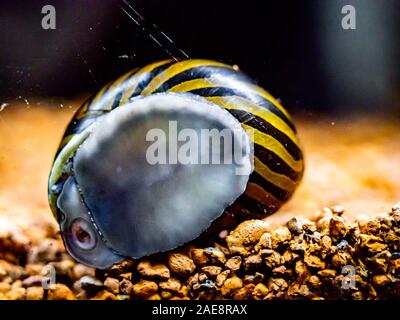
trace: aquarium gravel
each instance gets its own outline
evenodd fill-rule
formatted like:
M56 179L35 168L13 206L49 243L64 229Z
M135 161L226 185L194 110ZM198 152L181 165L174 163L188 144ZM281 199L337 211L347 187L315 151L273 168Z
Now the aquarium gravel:
M301 217L293 217L285 225L273 229L263 220L247 220L231 231L224 234L215 242L204 245L188 245L178 250L135 261L127 260L102 271L87 267L72 260L65 250L61 240L53 225L49 225L46 231L38 232L32 228L26 230L1 228L0 233L0 299L37 300L41 299L58 300L88 299L105 300L148 299L152 300L169 299L173 300L204 299L252 299L256 300L295 299L327 300L334 299L385 299L400 298L400 202L389 213L367 220L348 223L342 216L344 211L341 207L325 208L314 222Z

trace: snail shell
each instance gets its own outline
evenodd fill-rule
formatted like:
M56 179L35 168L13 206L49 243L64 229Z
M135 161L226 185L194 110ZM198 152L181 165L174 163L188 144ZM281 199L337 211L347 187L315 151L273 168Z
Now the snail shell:
M62 236L67 249L74 258L85 264L104 269L126 257L137 258L173 249L198 237L227 210L261 218L273 213L291 197L302 177L304 166L302 153L296 131L288 113L277 100L247 77L230 66L210 60L187 60L183 61L161 61L130 72L104 87L81 106L70 123L58 150L49 178L49 204L59 223ZM199 156L227 155L228 145L240 146L238 161L218 163L206 162L184 164L171 161L167 163L149 163L148 150L157 139L148 135L153 128L167 133L159 142L173 143L170 133L190 129L198 135L205 129L232 132L232 141L226 140L219 148L199 147L197 151ZM168 149L168 157L181 151ZM185 143L178 139L178 147ZM173 129L170 123L177 123Z

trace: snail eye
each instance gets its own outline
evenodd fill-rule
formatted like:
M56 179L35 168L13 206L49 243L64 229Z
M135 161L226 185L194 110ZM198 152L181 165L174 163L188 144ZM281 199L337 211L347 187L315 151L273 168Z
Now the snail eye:
M71 243L80 249L85 250L90 250L94 248L96 244L96 239L97 239L96 235L91 226L86 220L78 218L74 220L71 225L70 239Z

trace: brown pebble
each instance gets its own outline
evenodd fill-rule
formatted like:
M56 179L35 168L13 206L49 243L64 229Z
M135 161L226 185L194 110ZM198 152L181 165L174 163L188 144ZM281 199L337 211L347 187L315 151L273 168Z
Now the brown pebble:
M167 300L172 298L173 297L173 293L169 292L171 291L162 290L160 293L161 299Z
M192 287L198 284L199 280L199 273L198 273L194 274L195 275L189 277L187 281L187 284Z
M149 297L148 296L148 300L161 300L161 296L159 294L156 294L152 295Z
M6 269L0 264L0 279L2 279L7 276L8 273Z
M351 295L354 300L363 300L364 298L363 293L360 291L356 291L358 292L353 292Z
M58 284L52 285L50 286L48 292L48 300L75 300L75 296L72 292L66 285L57 283Z
M335 215L330 219L329 227L330 229L330 234L334 237L338 238L342 238L346 235L350 228L347 226L343 218Z
M393 260L392 263L393 271L394 275L399 276L400 276L400 259L395 259L397 260Z
M332 257L331 261L333 266L338 267L336 268L342 267L348 264L350 259L351 259L350 255L346 252L338 252Z
M11 290L11 285L9 283L1 282L0 283L0 293L4 294L5 293L6 293Z
M219 274L221 273L222 269L221 267L217 266L206 266L202 268L202 271L209 277L214 278Z
M168 261L168 265L172 273L173 273L179 276L186 276L190 275L194 271L196 267L192 259L190 259L187 255L179 253L173 253L169 255Z
M107 290L103 290L99 292L89 300L118 300L117 296L116 296L110 292L106 291Z
M42 275L43 269L44 268L43 264L28 263L25 267L25 272L26 270L27 275L31 276L36 275Z
M226 258L224 253L219 248L209 247L204 250L205 254L210 258L212 262L224 264L226 262Z
M199 273L199 282L201 282L201 283L207 280L208 278L208 276L204 273Z
M178 293L179 296L181 297L185 297L189 296L189 294L190 290L188 286L182 286Z
M323 278L333 279L336 276L337 272L336 270L332 269L323 269L325 270L318 271L318 275L322 277Z
M65 276L71 278L73 277L73 269L76 263L70 260L64 260L62 261L57 262L53 262L50 264L54 267L57 274L57 275L61 276Z
M264 258L265 264L268 268L272 269L277 267L284 263L284 258L276 251L272 251L271 254L270 254Z
M305 254L304 258L304 262L308 267L313 268L320 269L324 269L326 265L327 264L318 257L318 256L310 254Z
M254 273L256 274L249 275L245 275L244 278L244 283L247 284L251 283L256 284L260 283L264 278L265 277L262 273L258 272Z
M289 249L293 252L300 254L307 250L309 247L308 243L302 238L298 237L298 238L291 240L289 244Z
M192 259L196 265L201 266L202 266L207 264L209 260L203 249L192 249L190 253Z
M188 297L184 297L184 298L173 296L175 297L173 297L168 300L189 300L189 298Z
M243 280L236 276L233 276L233 277L226 279L222 287L221 288L221 294L226 297L230 297L239 289L243 286Z
M324 259L328 253L332 250L332 239L328 236L326 235L322 237L319 244L320 244L322 256Z
M262 258L260 254L254 254L245 258L244 263L244 267L245 271L250 271L255 269L261 266L262 262Z
M73 275L75 280L79 279L85 276L88 276L95 277L95 269L78 263L73 266Z
M382 288L384 287L391 282L390 278L386 275L377 275L372 278L372 280L373 284L380 288Z
M386 249L387 248L387 244L383 243L381 238L376 236L371 235L361 234L360 236L361 242L360 246L363 248L367 249L369 252L373 253L377 253L382 251Z
M42 300L44 296L44 290L43 288L38 286L33 286L35 287L31 287L27 288L26 293L26 299L29 300Z
M133 292L136 296L144 298L146 298L156 293L157 293L158 287L157 283L153 281L143 280L142 280L138 283L133 285Z
M225 281L231 272L230 270L226 270L217 275L216 280L215 282L218 287L219 285L219 287L223 285Z
M17 287L19 288L11 288L11 290L5 295L7 300L24 300L26 297L26 289L21 287Z
M50 261L56 261L58 256L65 251L62 245L59 240L51 239L48 238L41 241L38 246L33 247L30 252L28 258L28 263L38 263L42 262L46 263Z
M241 266L242 260L243 259L239 256L234 256L227 260L227 262L225 264L226 267L232 271L235 272L239 270Z
M308 286L304 284L303 284L299 286L298 292L298 296L306 298L310 296L311 294L311 292Z
M91 276L83 276L79 281L81 286L84 290L92 292L93 293L102 290L104 287L103 283L99 280L98 279Z
M108 273L112 275L119 275L125 272L126 272L133 266L134 262L131 260L124 260L121 262L113 265L108 269Z
M7 272L7 274L13 281L21 279L27 276L27 274L23 267L14 265L12 265L12 266Z
M250 300L252 296L255 286L254 284L247 284L235 292L233 299L236 300Z
M293 252L290 249L286 249L283 255L284 263L291 264L299 257L299 255Z
M175 278L171 278L166 281L163 281L159 283L159 287L164 290L168 290L174 292L179 292L180 288L181 288L181 284L179 280Z
M74 282L72 286L72 289L76 297L76 298L81 300L84 299L86 300L88 297L88 295L93 295L93 292L87 292L83 289L79 280L78 280Z
M251 246L257 244L261 237L264 233L269 231L269 224L262 220L248 220L243 222L233 231L226 237L226 240L230 253L234 255L237 254L245 256L248 255Z
M256 252L260 251L262 249L272 249L272 241L271 234L268 232L264 232L266 233L263 233L259 241L255 247L254 248Z
M288 284L285 279L281 278L270 278L268 281L268 289L271 291L284 291L288 288Z
M220 244L216 242L215 243L214 241L213 246L218 249L226 256L230 255L230 252L228 248L227 247Z
M107 290L114 294L118 294L119 292L119 285L120 287L119 281L118 279L110 277L107 277L104 282L104 286L105 286Z
M124 273L121 273L119 276L120 279L126 279L130 281L132 280L132 272L128 272Z
M379 233L380 225L379 221L375 220L368 220L366 221L360 221L359 223L361 231L366 234L371 235Z
M284 227L283 227L273 230L271 233L272 249L276 249L281 246L288 243L291 239L292 238L291 233L288 228Z
M262 283L258 283L255 287L253 292L253 296L258 299L262 299L267 295L269 291L267 286Z
M341 216L344 212L345 211L343 207L341 206L333 206L335 207L331 207L332 212L333 214Z
M276 276L284 276L282 275L287 274L287 270L288 271L286 267L282 265L278 267L277 267L272 270L273 275Z
M377 273L387 273L390 262L392 256L390 252L386 250L385 250L376 254L372 257L369 259L371 264L373 265L376 270Z
M314 275L312 275L307 279L307 283L314 289L317 290L321 289L322 285L322 283L318 276Z
M286 225L291 233L296 234L300 234L304 232L311 233L315 232L316 228L315 223L314 223L309 220L305 218L297 217L293 217L292 219L288 221Z
M132 282L127 279L123 279L120 283L120 289L121 293L128 295L130 295L132 291L133 287Z
M144 277L152 279L160 279L165 280L169 278L170 276L170 272L166 265L158 263L153 263L147 260L145 260L138 263L137 267L137 271Z

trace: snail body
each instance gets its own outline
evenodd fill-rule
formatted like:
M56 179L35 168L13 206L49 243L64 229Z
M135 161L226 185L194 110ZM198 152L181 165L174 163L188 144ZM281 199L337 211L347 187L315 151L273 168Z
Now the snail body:
M258 86L249 78L228 65L208 60L186 60L182 61L161 61L130 72L104 87L81 106L68 126L57 153L49 178L49 204L59 224L65 245L72 256L83 263L102 269L126 257L135 258L173 249L196 238L228 209L249 216L264 217L274 212L291 197L302 177L304 166L302 152L295 128L287 111L267 92ZM179 130L191 128L196 134L206 129L228 130L233 133L233 143L241 142L240 162L223 164L149 164L145 155L150 146L145 134L154 128L164 131L171 130L170 121L176 121ZM224 154L227 143L219 149L198 149L201 155L210 151ZM234 174L241 168L241 174Z

